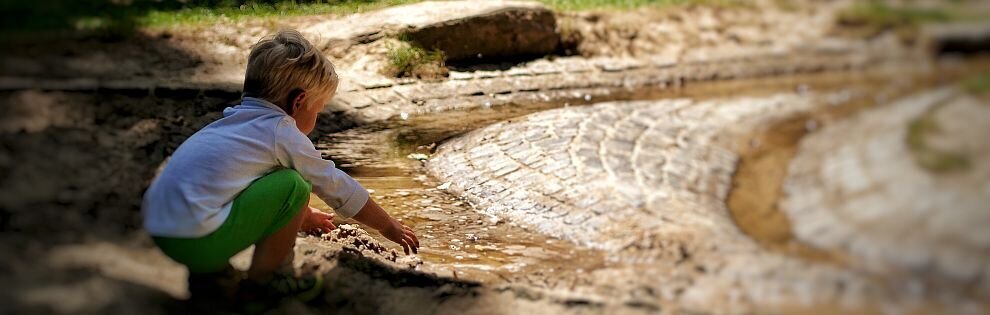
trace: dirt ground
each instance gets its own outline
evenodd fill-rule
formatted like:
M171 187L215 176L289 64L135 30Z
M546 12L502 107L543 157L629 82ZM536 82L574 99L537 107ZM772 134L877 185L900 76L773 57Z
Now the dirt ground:
M835 17L850 1L791 1L786 7L778 1L757 1L751 6L693 6L553 14L561 45L547 56L487 59L450 64L450 75L436 83L380 76L394 37L347 32L321 38L322 49L337 65L352 97L381 98L385 89L401 98L363 108L333 103L322 115L314 139L317 148L372 191L372 197L419 232L424 245L421 255L405 256L383 238L350 221L340 220L338 230L322 236L300 236L295 251L297 272L322 274L328 281L324 296L308 304L286 301L268 314L369 313L546 313L589 314L884 313L871 306L787 301L771 303L725 300L684 302L666 297L675 288L703 286L683 277L668 286L652 282L670 278L678 267L673 257L639 257L626 249L624 256L543 233L524 223L488 213L450 187L451 181L428 175L424 164L440 145L475 129L548 109L584 105L613 100L721 99L818 89L836 91L851 83L886 89L845 105L795 116L746 136L735 148L740 157L726 204L740 233L777 254L805 262L858 271L862 269L847 251L813 246L795 237L792 219L778 206L789 165L805 136L828 124L917 91L959 82L988 68L985 54L940 54L925 40L904 41L893 29L867 35L837 23ZM139 30L132 38L114 40L81 34L32 39L22 38L0 49L0 283L0 314L167 314L185 312L231 312L216 304L206 310L188 308L185 269L159 252L141 227L140 198L160 166L185 138L220 116L221 109L237 103L247 49L260 37L278 28L316 29L346 26L348 17L306 17ZM703 65L711 60L737 60L742 68L762 66L761 53L776 50L781 58L810 42L872 47L864 43L882 43L870 53L917 61L911 64L849 66L841 69L773 70L753 80L723 76ZM419 105L406 91L429 94L426 83L475 88L458 82L458 74L487 80L496 73L513 87L505 92L442 98L467 104L412 117L404 109L393 110L395 117L373 121L356 117L396 103ZM590 72L570 72L563 64L601 62L593 73L614 75L620 83L608 87L585 85L546 87L558 77L517 80L542 75L579 77ZM668 61L715 73L703 79L630 87L629 78L660 76ZM986 303L929 307L911 299L886 311L988 313ZM659 64L657 74L623 65L629 61ZM245 268L248 251L233 259L236 267ZM479 97L509 99L495 108ZM757 62L730 54L753 51ZM959 300L987 301L978 292ZM529 101L512 96L538 91ZM565 70L541 69L548 64Z

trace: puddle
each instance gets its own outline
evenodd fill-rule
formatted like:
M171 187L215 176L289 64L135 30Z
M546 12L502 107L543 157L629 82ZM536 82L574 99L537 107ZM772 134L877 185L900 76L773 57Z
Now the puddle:
M442 185L421 174L417 160L392 160L393 164L408 164L401 168L352 167L345 169L372 192L371 196L392 215L416 230L421 243L419 255L424 261L423 270L449 276L486 282L519 281L518 275L553 272L562 269L590 269L602 263L602 253L577 247L568 242L533 233L507 222L475 212L468 203L438 187ZM321 202L314 202L314 207L329 211L329 207ZM393 244L374 232L377 239L386 244ZM340 220L340 223L355 223L350 220Z

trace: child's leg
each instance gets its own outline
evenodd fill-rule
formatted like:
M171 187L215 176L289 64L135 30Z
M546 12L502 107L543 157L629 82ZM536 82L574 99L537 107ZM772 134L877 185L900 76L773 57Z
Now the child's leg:
M306 201L289 223L256 244L255 250L253 254L252 261L248 274L249 279L256 282L264 282L270 279L273 273L285 260L293 249L295 244L295 240L303 220L308 211L309 200Z
M178 238L154 237L156 244L170 257L188 267L192 278L197 278L201 275L215 274L229 267L229 258L253 244L257 245L255 257L268 255L274 249L281 249L281 255L276 251L273 256L280 256L277 260L282 259L291 248L297 231L307 207L311 186L293 169L281 169L270 173L260 178L251 184L235 198L230 214L223 224L214 232L206 236L198 238ZM274 244L283 244L287 237L289 244L281 246L263 245L270 238ZM265 270L267 263L263 262L257 266ZM265 273L254 271L255 276Z

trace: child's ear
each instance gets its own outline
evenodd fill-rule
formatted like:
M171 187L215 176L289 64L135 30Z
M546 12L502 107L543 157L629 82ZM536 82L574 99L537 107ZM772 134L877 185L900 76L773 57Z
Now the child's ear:
M290 102L289 106L291 112L287 113L290 115L294 114L296 112L305 105L305 101L306 93L303 89L296 89L289 93L290 98Z

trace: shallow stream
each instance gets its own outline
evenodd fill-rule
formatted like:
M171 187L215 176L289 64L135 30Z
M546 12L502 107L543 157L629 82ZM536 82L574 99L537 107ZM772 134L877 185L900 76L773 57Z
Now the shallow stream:
M467 202L445 190L447 185L426 174L423 164L437 144L451 137L494 123L549 109L611 101L689 98L703 99L767 95L778 93L832 92L852 95L833 109L796 120L828 120L920 90L944 84L987 68L988 61L944 62L929 67L863 72L842 72L730 81L689 83L678 86L636 90L615 90L606 98L577 95L570 99L530 104L513 104L489 108L424 115L406 115L381 123L322 136L316 146L365 186L386 210L416 230L422 245L419 256L423 261L422 270L486 283L523 282L534 285L573 287L582 284L581 274L590 270L624 263L608 253L581 247L569 242L529 231L510 222L483 214ZM769 248L810 260L839 260L789 239L786 218L767 220L752 220L744 213L732 208L733 215L743 232ZM754 139L776 135L790 140L777 143L772 141L761 151L740 148L743 166L752 167L751 159L766 158L762 153L793 147L807 131L794 131L791 125L770 127L765 134L753 135ZM736 188L779 191L779 180L753 181L753 170L748 170L734 180ZM737 203L776 215L773 199L755 204ZM785 167L789 157L772 164L774 168ZM330 211L328 206L316 201L315 206ZM392 244L379 236L384 243Z

